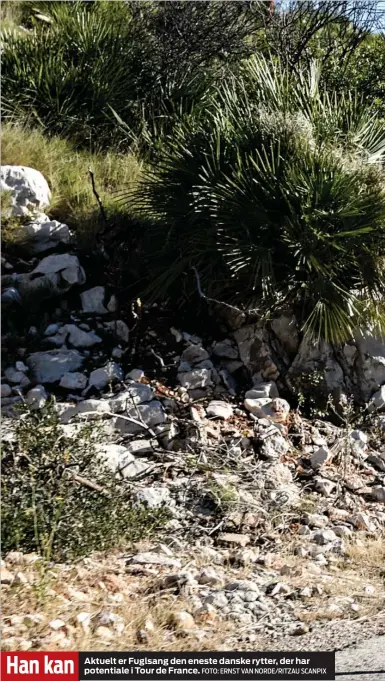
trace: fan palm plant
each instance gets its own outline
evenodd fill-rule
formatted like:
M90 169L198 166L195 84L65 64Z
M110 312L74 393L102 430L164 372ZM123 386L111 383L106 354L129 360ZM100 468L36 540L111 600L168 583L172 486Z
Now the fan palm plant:
M91 140L95 147L113 143L120 139L111 107L120 111L121 115L135 128L141 115L138 99L138 88L141 84L142 74L142 48L145 43L145 37L133 23L128 10L123 3L76 2L39 2L28 38L14 31L4 30L1 35L2 45L2 82L3 116L40 125L49 132L69 136L80 143L89 145Z
M349 338L356 326L367 323L374 304L376 321L382 323L378 302L385 290L381 259L385 254L385 200L383 162L385 150L385 131L360 100L351 94L339 99L320 91L319 74L314 67L294 79L279 65L254 57L243 69L243 73L212 93L206 111L181 123L174 135L166 140L145 178L138 194L130 199L138 212L153 220L152 253L149 264L154 275L148 294L156 297L169 293L174 285L180 286L180 275L195 267L207 294L246 308L258 306L268 314L285 301L295 307L305 333L336 342Z

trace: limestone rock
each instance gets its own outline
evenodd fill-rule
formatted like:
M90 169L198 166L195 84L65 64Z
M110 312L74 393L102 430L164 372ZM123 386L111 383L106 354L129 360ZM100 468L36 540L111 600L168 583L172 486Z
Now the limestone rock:
M44 214L39 214L34 220L27 224L21 225L17 233L17 242L19 242L32 254L39 254L54 249L59 245L65 245L70 243L72 235L67 225L51 219Z
M358 353L362 366L361 390L365 399L369 398L372 394L385 384L385 340L374 336L368 331L366 332L357 334L355 341ZM377 409L384 409L385 405L385 389L383 390L381 406L376 406Z
M101 286L97 286L81 293L81 298L82 308L83 312L95 314L107 314L108 311L104 305L105 297L105 288Z
M279 372L272 358L272 352L269 343L269 337L263 321L245 326L234 332L233 336L238 346L240 358L246 367L255 378L255 382L275 380L279 377Z
M368 438L367 434L360 430L352 430L349 435L352 440L359 444L359 445L363 450L367 448Z
M313 535L313 541L318 544L321 545L325 545L336 540L337 539L337 535L335 533L332 529L326 529L318 531Z
M14 574L12 573L4 567L1 567L0 572L0 578L1 584L11 584L14 580Z
M27 377L25 375L23 371L18 371L17 369L13 367L8 367L10 368L5 369L4 373L5 377L9 382L9 383L16 384L22 384ZM27 378L28 382L29 384L29 378L28 380Z
M188 632L196 628L196 624L194 619L192 615L186 611L173 612L170 618L171 623L177 631L182 632Z
M135 497L137 502L145 505L151 508L159 508L165 505L170 505L170 493L167 487L148 487L142 489L137 492Z
M310 461L312 468L316 470L329 460L330 456L329 450L325 447L320 447L310 456Z
M148 402L154 399L154 393L151 387L148 385L140 383L132 383L127 386L128 387L117 395L117 396L110 400L111 410L117 413L125 412L127 408L131 408L133 405L137 405Z
M289 355L294 355L298 352L300 341L299 342L298 326L294 315L290 314L283 314L278 317L271 320L270 325L272 330L285 352Z
M28 365L31 369L35 379L39 383L53 383L60 380L63 376L69 372L75 371L80 368L83 362L83 356L76 350L51 350L44 352L37 352L30 354L26 361Z
M130 560L129 558L129 563L134 564L141 564L158 565L171 567L176 568L181 568L181 562L178 560L158 553L144 552L134 555Z
M290 410L290 406L286 400L279 398L272 399L266 398L250 399L246 398L244 402L245 408L253 414L262 419L266 418L278 423L286 423Z
M371 495L373 499L374 500L378 502L385 503L385 486L378 485L371 488Z
M44 336L51 336L55 334L59 331L59 324L55 323L52 323L47 326L44 332Z
M76 406L72 406L64 409L60 415L60 421L65 424L68 424L72 418L80 414L88 415L91 420L97 420L98 418L102 418L110 413L110 407L108 401L106 400L89 399L78 403Z
M67 254L57 254L48 256L42 260L32 272L28 274L16 274L12 275L12 282L16 288L20 300L27 296L39 295L42 300L55 296L62 295L75 285L82 285L85 281L85 273L79 262L78 257Z
M228 359L237 359L239 355L237 347L234 344L230 339L225 339L227 340L216 342L214 345L212 350L213 354L217 357Z
M112 472L119 475L123 478L134 478L138 475L142 474L151 467L150 464L142 460L138 459L124 446L115 444L106 444L100 446L98 449L97 454L104 464L108 466Z
M368 515L367 513L360 512L348 518L348 522L353 525L356 529L363 530L370 532L375 531L375 526Z
M63 278L70 284L82 284L85 280L85 275L83 270L76 255L64 254L58 254L46 256L35 268L31 274L53 274L60 273Z
M278 432L274 432L274 433L264 439L261 448L260 453L263 458L269 460L274 460L278 459L289 451L290 447L290 443Z
M198 583L204 585L216 586L222 584L222 578L218 574L214 568L210 567L205 567L207 568L202 569L197 578Z
M184 372L178 373L178 378L181 385L186 389L191 390L199 388L203 388L207 387L211 385L211 370L206 368L202 368Z
M182 362L185 362L191 366L199 363L205 360L209 359L209 353L203 348L198 345L190 344L183 352L181 358Z
M219 533L218 538L218 542L224 544L233 544L238 545L244 547L250 542L250 537L249 535L234 533Z
M77 348L87 347L91 347L102 342L102 339L93 332L88 332L84 331L74 324L67 324L63 329L69 334L68 338L68 342L73 346Z
M10 385L6 384L2 384L1 387L1 398L6 398L11 396L12 394L12 389Z
M132 441L127 444L127 450L132 454L136 456L141 456L145 454L148 454L153 452L157 445L156 439L151 440L149 439L141 439Z
M219 418L225 420L229 419L233 414L233 409L231 405L227 402L214 400L210 402L206 409L207 415L213 417Z
M279 397L278 389L274 381L268 382L260 382L255 384L252 389L246 392L245 397L247 399L272 398Z
M369 407L370 407L373 412L373 410L382 411L385 409L385 384L383 385L382 385L380 389L372 396Z
M327 497L330 496L334 489L335 489L336 485L337 484L332 481L321 477L316 477L315 480L315 487L316 491Z
M51 198L51 194L49 186L43 175L38 171L32 168L21 166L5 165L1 167L0 176L0 185L1 191L10 192L12 202L10 214L14 216L19 216L28 215L30 212L45 208L49 205Z
M29 390L26 396L26 401L28 405L29 405L31 409L39 409L43 408L47 401L48 397L47 393L45 389L42 385L38 385L33 388Z
M136 368L127 373L125 377L126 380L131 380L135 382L140 382L144 377L144 372L142 369L138 369Z
M91 372L89 379L89 386L93 386L97 389L102 390L107 387L109 383L113 383L117 381L123 380L123 372L120 366L113 362L109 362L105 367L97 369Z
M368 456L366 460L367 463L373 466L377 469L382 472L385 472L385 453L383 454L375 454L373 453Z
M112 333L121 341L124 343L128 343L129 339L129 329L126 323L122 320L115 320L117 321L106 322L105 327Z
M66 389L71 390L81 390L85 388L87 384L88 380L84 374L77 372L68 373L64 374L60 381L59 386Z
M296 384L301 384L301 380L306 383L308 376L320 371L322 371L324 381L327 392L331 393L335 390L341 390L346 391L346 378L340 365L335 358L335 354L330 346L326 342L322 341L318 343L309 338L305 337L301 343L297 354L289 370L288 375L289 379Z
M160 402L155 399L148 403L140 404L136 407L132 407L126 411L125 415L137 422L127 420L123 417L118 416L115 421L115 427L120 433L124 434L133 433L131 434L139 433L147 428L146 427L152 428L157 425L165 422L166 418L163 408Z

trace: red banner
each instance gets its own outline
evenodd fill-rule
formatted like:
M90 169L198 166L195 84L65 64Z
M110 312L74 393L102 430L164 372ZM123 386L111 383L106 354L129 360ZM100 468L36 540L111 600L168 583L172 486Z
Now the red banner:
M78 673L79 669L78 652L63 652L1 652L1 677L2 681L50 681L55 678L61 681L78 681L79 677Z

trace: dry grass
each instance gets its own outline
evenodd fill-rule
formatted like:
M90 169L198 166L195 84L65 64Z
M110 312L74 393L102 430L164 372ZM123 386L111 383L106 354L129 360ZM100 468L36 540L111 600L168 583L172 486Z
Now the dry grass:
M134 156L129 154L121 155L111 152L100 154L76 150L69 141L56 137L49 137L37 130L30 130L26 127L4 124L2 131L1 141L2 149L2 165L21 165L34 168L42 172L49 184L52 192L52 199L49 211L50 216L67 224L76 231L81 242L87 239L98 231L100 224L100 213L92 189L89 172L90 167L94 173L97 190L108 213L119 212L120 208L116 195L120 191L134 188L140 176L141 166Z
M96 650L216 650L227 649L236 642L240 632L239 623L224 620L210 614L197 617L194 592L165 590L160 592L157 586L163 575L174 571L167 568L154 569L150 566L144 566L134 573L130 572L123 555L109 552L108 556L95 554L70 565L58 565L39 570L38 563L17 567L24 576L24 583L12 585L3 590L3 648L22 649L26 639L34 649L53 650L66 648L91 651ZM311 574L308 570L309 560L293 555L293 542L283 543L273 560L272 569L282 572L279 581L287 583L296 594L294 599L296 619L311 625L340 620L347 621L370 618L384 609L384 569L385 546L382 538L363 537L350 542L347 548L348 557L321 569L321 574ZM195 615L195 627L188 631L178 633L171 621L172 615L183 610ZM238 568L225 563L218 571L225 572L227 579L252 578L253 566ZM102 613L113 613L124 622L124 629L120 632L112 626L100 633L98 619ZM199 551L183 553L184 571L193 563L197 568L213 562L198 557ZM50 622L58 618L64 622L57 632L52 629ZM88 613L89 623L86 627L78 620L81 613ZM147 542L135 545L135 552L151 549ZM310 596L300 595L304 587L314 587ZM265 636L264 649L269 641Z
M315 587L320 587L319 594L315 589L310 597L306 598L307 608L305 612L298 612L298 619L307 623L322 621L353 619L369 617L384 609L385 603L384 593L385 537L379 537L375 538L365 536L349 541L345 540L346 557L336 560L332 566L322 568L321 574L310 575L306 570L308 563L308 558L304 559L292 554L295 543L289 541L281 550L282 572L282 581L297 589L302 589L306 586Z
M385 570L385 537L379 537L375 539L369 538L360 539L359 542L349 542L347 545L347 555L356 569L364 576L369 576L370 574L379 570Z
M106 559L85 559L72 566L59 566L39 572L35 566L30 569L23 567L22 571L29 583L10 586L3 594L3 648L20 649L22 639L31 641L34 649L60 649L68 647L79 650L137 650L145 648L156 650L205 650L220 648L229 629L229 624L217 621L196 621L196 627L188 632L177 632L171 622L173 614L182 611L191 612L191 603L183 592L177 595L167 592L163 595L151 589L161 577L126 575L124 561L110 557ZM124 631L119 631L109 627L110 637L99 636L97 627L100 613L113 613L124 620ZM58 631L52 631L49 622L57 619L63 620L64 626ZM79 613L88 613L90 617L89 626L83 626L78 619ZM143 639L143 631L148 633L148 641ZM31 613L35 620L28 623L28 617Z
M25 5L25 1L21 0L3 0L0 4L0 14L1 30L15 30L21 33L23 32L18 30L22 20L23 10L23 5Z

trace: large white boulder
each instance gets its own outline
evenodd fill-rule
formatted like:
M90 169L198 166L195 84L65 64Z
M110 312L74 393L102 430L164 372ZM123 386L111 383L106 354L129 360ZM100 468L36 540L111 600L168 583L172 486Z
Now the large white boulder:
M32 168L20 166L5 165L1 167L0 176L0 188L2 191L9 192L11 197L11 207L9 213L13 216L22 216L27 215L35 211L43 209L50 205L51 195L49 186L42 173Z

